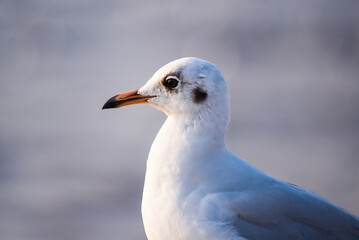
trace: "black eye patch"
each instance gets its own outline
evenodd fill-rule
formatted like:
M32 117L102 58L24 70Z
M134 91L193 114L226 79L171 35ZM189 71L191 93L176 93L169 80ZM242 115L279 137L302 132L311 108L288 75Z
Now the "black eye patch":
M205 101L208 95L207 92L199 87L195 88L192 92L193 96L193 101L196 103L201 103Z

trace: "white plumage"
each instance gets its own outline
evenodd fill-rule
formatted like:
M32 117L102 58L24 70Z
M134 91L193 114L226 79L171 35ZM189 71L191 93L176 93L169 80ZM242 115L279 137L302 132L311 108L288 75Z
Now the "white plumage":
M315 240L334 239L350 240L359 239L359 222L358 218L317 195L304 189L269 176L234 154L226 147L225 137L230 116L228 87L220 72L212 63L196 58L184 58L169 63L156 72L152 78L141 88L132 92L115 96L106 103L104 108L110 108L137 103L148 103L166 113L168 117L152 144L148 159L142 205L142 213L146 234L149 240L178 240L192 239L243 240L293 240L306 239Z

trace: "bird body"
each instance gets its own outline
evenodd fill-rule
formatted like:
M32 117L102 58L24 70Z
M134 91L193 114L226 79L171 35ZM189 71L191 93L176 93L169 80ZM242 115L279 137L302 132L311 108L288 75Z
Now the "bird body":
M318 240L350 240L359 239L359 222L358 218L321 197L311 192L268 175L234 154L226 147L225 138L230 115L228 88L220 72L212 63L196 58L184 58L170 63L162 68L139 90L113 97L105 104L104 109L137 103L148 103L166 113L168 117L155 139L152 145L148 158L142 204L142 213L146 234L149 240L185 240L190 239L203 240L299 240L303 239Z

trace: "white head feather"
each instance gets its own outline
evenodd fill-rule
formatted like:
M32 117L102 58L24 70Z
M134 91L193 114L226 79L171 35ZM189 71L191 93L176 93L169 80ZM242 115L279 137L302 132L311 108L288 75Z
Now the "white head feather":
M147 100L151 105L166 113L168 116L175 115L194 115L205 112L211 112L219 115L228 121L230 113L229 110L229 91L226 83L218 68L210 62L197 58L190 57L176 60L171 62L159 69L145 85L139 89L138 93L144 95L151 95L156 97ZM178 84L175 88L171 89L165 86L164 81L171 78L178 80Z

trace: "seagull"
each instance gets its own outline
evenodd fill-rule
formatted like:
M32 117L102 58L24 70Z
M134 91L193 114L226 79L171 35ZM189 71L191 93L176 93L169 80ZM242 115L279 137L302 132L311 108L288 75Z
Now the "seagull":
M176 60L160 68L142 88L114 96L105 103L103 109L122 107L128 105L147 103L165 113L167 118L157 135L152 145L148 156L142 202L142 215L146 235L149 240L296 240L359 240L359 218L312 192L287 182L270 176L234 154L226 146L225 138L230 117L230 104L228 87L219 69L210 62L198 58L190 57Z

